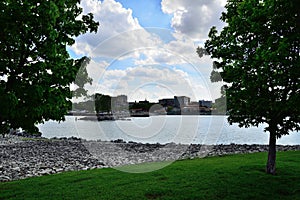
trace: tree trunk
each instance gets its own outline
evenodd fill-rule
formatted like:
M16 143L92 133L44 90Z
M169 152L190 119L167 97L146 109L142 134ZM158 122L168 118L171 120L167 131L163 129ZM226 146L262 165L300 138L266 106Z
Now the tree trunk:
M270 130L269 146L268 157L266 169L266 173L270 174L275 175L276 169L276 135L274 130Z

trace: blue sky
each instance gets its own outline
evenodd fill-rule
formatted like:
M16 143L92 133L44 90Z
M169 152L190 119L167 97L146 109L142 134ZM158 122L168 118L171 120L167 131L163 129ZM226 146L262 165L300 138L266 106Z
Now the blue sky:
M132 9L133 13L132 16L138 19L141 26L144 27L157 27L171 29L171 23L172 15L163 13L161 9L161 0L143 0L139 1L135 0L117 0L117 2L119 2L126 8Z
M221 30L223 24L218 20L224 8L225 0L145 0L141 1L131 0L83 0L81 3L84 13L92 12L100 25L97 33L87 34L78 37L74 46L68 48L71 57L80 57L84 55L91 57L92 61L87 68L89 74L93 79L93 85L86 86L90 94L98 92L115 96L121 94L127 95L130 101L147 99L151 101L156 101L160 98L166 98L178 95L191 97L195 101L202 99L213 100L220 96L220 84L211 84L209 78L212 62L209 57L199 58L196 52L197 45L205 43L210 27L215 26Z

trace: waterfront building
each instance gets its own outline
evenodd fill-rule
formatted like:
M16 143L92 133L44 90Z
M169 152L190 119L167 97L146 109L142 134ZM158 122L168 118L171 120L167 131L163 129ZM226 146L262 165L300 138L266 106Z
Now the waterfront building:
M119 95L115 97L111 97L111 101L112 109L116 111L117 110L125 110L127 109L128 111L128 105L127 96L125 95Z
M199 106L202 107L211 108L212 106L212 101L200 100L199 101Z
M169 98L167 99L161 99L159 100L159 104L164 107L168 107L169 106L174 107L175 105L175 103L174 98Z
M149 104L150 102L146 99L143 101L139 101L139 104Z
M175 107L181 108L180 107L188 106L190 103L190 98L185 96L174 96L174 99Z

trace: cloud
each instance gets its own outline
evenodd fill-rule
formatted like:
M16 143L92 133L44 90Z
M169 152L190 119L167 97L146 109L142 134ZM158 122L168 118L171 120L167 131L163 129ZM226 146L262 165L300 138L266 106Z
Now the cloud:
M93 94L96 92L114 96L122 94L128 95L130 101L147 99L151 101L157 101L161 98L171 98L177 95L183 95L191 97L194 101L204 97L210 100L209 92L205 85L205 81L199 76L193 77L183 70L168 66L149 65L147 66L141 66L129 67L123 70L115 69L102 71L97 80L95 75L94 76L93 86L88 86L89 93ZM90 69L94 64L88 67L88 72L95 74L93 70Z
M113 0L104 0L103 2L94 0L83 0L81 4L84 13L92 12L96 21L99 21L100 25L97 34L93 33L87 33L76 38L76 43L71 48L77 55L86 54L92 57L104 57L117 58L133 51L136 49L153 46L160 42L158 38L141 27L137 18L132 17L132 10L124 8L121 4Z
M130 101L147 99L152 101L156 101L160 98L169 98L175 95L183 95L192 97L193 100L218 98L220 90L208 83L212 61L207 57L199 58L196 52L196 48L199 41L206 37L207 33L213 22L219 23L218 20L222 7L219 5L222 0L206 1L194 1L190 0L182 1L177 0L171 1L162 0L161 4L163 12L173 15L172 22L172 26L174 30L149 28L145 29L140 25L138 19L132 16L132 10L124 8L121 4L113 0L106 0L102 1L92 0L85 0L80 2L85 13L92 12L96 20L100 22L100 26L97 34L88 34L82 35L76 38L76 44L69 48L78 55L86 55L91 56L92 60L87 69L89 74L93 79L93 86L86 85L90 95L98 92L114 96L121 94L127 94ZM117 63L115 67L113 63Z
M149 64L163 64L174 65L191 63L192 64L199 63L201 59L197 56L196 49L197 47L194 41L190 38L179 33L171 33L174 39L170 41L161 44L150 48L140 49L139 55L143 54L142 58L138 58L135 60L135 64L142 64L140 65ZM169 30L163 30L166 31L171 31Z
M204 41L207 37L210 27L213 26L221 27L223 26L219 19L224 8L226 0L202 0L198 1L192 0L175 0L171 1L167 0L162 0L161 4L162 10L165 13L173 15L172 22L171 20L171 25L174 30L179 33L185 34L192 38L196 40Z
M77 55L88 55L92 57L100 57L118 60L129 58L135 59L135 64L155 64L162 63L172 65L186 63L195 63L199 61L199 57L196 53L197 46L194 38L200 39L206 36L212 20L206 20L214 17L212 13L203 15L204 11L209 12L216 8L220 9L219 0L209 1L180 1L176 0L173 2L162 0L161 5L163 11L169 14L174 14L172 22L175 33L173 30L153 28L145 29L139 25L138 18L133 18L131 9L126 9L119 3L113 0L104 0L103 2L94 0L86 0L81 2L81 6L83 7L84 13L92 12L96 20L100 22L100 26L97 34L85 34L78 37L75 44L71 48ZM171 40L163 41L163 38L169 35L173 36ZM205 20L205 26L197 23ZM194 19L191 17L195 14Z

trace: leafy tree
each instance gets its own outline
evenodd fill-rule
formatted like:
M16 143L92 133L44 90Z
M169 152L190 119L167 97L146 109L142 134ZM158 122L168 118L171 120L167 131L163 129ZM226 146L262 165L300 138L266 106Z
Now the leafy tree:
M73 107L71 107L75 110L88 111L91 113L95 112L95 101L93 100L87 100L87 101L75 103L73 103Z
M261 122L269 125L264 129L270 133L268 158L266 168L266 172L270 174L275 174L276 158L276 140L282 136L289 134L289 131L300 130L299 122L300 114L299 106L300 98L300 66L299 56L300 38L299 24L300 20L299 0L229 0L225 7L227 11L223 13L220 19L227 24L220 33L213 26L209 33L209 38L205 44L205 49L198 48L199 57L205 55L205 51L217 60L214 64L214 77L216 72L220 72L224 82L228 83L226 86L227 106L230 124L238 122L240 127L258 126Z
M0 109L0 132L5 133L10 128L22 128L32 133L37 132L36 123L40 123L47 120L63 120L64 116L71 107L71 100L72 94L70 90L70 84L75 81L76 75L81 66L86 62L85 58L75 60L70 58L69 54L66 49L67 45L73 45L75 41L74 38L87 32L96 32L98 27L99 23L94 21L92 14L82 15L82 8L79 7L80 0L49 0L45 1L31 0L1 0L0 5L0 99L1 104Z
M91 59L85 56L77 60L81 63L81 66L77 73L74 83L77 87L76 89L72 91L74 97L76 98L81 97L85 97L85 99L91 99L94 97L87 94L87 90L84 87L86 83L92 84L92 77L91 79L88 75L87 69L86 68L89 63Z
M111 112L112 108L111 110L111 98L112 100L111 96L97 93L95 95L95 107L96 113L103 112Z
M128 108L131 110L132 109L140 109L144 112L149 112L150 108L154 105L155 105L155 103L151 103L147 101L143 101L145 102L138 102L138 103L136 102Z
M221 97L220 97L216 99L215 98L215 102L212 107L214 108L212 109L214 109L212 113L214 114L221 115L226 115L227 109L226 101L226 97L225 86L222 86L221 89Z

